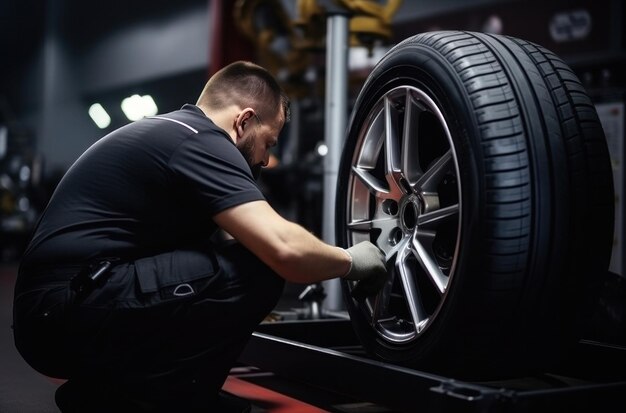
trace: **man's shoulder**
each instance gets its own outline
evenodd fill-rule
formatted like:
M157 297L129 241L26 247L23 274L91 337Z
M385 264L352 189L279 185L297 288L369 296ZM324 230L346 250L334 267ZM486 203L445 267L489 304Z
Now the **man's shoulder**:
M227 133L219 127L209 118L205 114L198 106L190 104L185 104L182 108L171 112L160 115L154 116L151 118L159 119L177 121L181 127L187 128L190 132L201 133L199 132L221 134L228 137Z

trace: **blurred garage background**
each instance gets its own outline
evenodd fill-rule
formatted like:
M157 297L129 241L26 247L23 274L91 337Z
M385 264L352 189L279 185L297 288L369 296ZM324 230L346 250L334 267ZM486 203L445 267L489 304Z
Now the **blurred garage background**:
M324 134L325 35L325 22L314 6L331 7L334 1L258 0L148 0L94 2L75 0L3 0L0 4L0 256L2 267L2 320L9 320L12 278L29 234L61 176L85 149L112 130L141 117L178 109L186 102L194 103L210 73L235 60L247 59L265 66L277 76L292 100L293 120L284 130L274 155L274 167L265 171L260 181L271 204L284 215L323 237L324 158L329 150ZM390 47L411 35L430 30L457 29L506 34L539 43L561 56L577 73L595 103L605 131L613 161L616 209L615 237L610 271L614 274L610 291L623 292L626 273L625 186L626 10L623 0L389 0L377 2L379 13L363 13L369 24L351 27L351 43L348 59L348 115L353 101L371 68ZM296 302L303 286L289 286L284 299Z

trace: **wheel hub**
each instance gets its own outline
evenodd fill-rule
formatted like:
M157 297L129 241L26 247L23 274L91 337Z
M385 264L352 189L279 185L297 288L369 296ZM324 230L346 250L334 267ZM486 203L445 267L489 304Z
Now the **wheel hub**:
M417 219L421 213L422 207L422 203L418 195L411 194L402 198L400 205L400 222L402 229L405 234L412 234L417 226Z

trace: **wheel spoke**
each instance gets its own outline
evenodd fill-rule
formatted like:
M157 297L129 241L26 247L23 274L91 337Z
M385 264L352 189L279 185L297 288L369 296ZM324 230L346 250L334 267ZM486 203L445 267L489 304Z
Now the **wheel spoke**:
M400 153L398 142L398 133L399 129L398 124L398 120L399 114L397 110L393 105L390 99L386 96L385 101L385 171L386 175L393 175L401 172L399 159Z
M385 119L383 115L383 111L380 111L373 120L365 135L362 147L357 164L358 167L366 169L374 169L376 165L384 141L385 127Z
M443 179L444 176L453 169L454 165L453 155L451 150L449 150L434 163L417 181L414 186L416 191L421 191L436 192L437 186Z
M401 164L404 175L410 184L414 184L423 173L419 164L419 139L418 135L420 114L424 109L413 97L411 93L407 91L406 95L405 104L404 122L402 143Z
M385 175L389 188L390 193L397 197L401 197L401 188L398 183L401 174L400 161L399 128L398 120L399 118L399 112L393 105L389 97L386 97L384 101L385 125L384 153L385 159Z
M406 261L411 255L411 249L408 241L403 243L403 247L398 252L395 262L396 271L401 282L405 295L406 302L413 321L416 332L420 322L426 319L427 317L426 313L421 304L418 289L414 279L414 275L410 268L410 263Z
M389 307L394 278L389 276L383 287L375 297L372 312L372 325L374 325L389 317L386 311Z
M349 230L356 231L369 231L373 229L380 229L388 232L397 226L398 219L394 217L388 217L384 218L381 218L369 220L364 220L356 221L352 222L347 225Z
M347 224L348 229L354 231L368 231L374 228L372 220L362 220L358 221L355 221Z
M378 198L386 198L390 197L389 190L385 188L383 183L369 172L363 169L357 167L353 167L352 170L361 183L373 194Z
M438 209L434 211L421 214L417 220L417 224L420 229L433 230L437 228L441 223L458 216L459 210L459 205L455 204L450 206Z
M428 277L440 293L443 294L447 286L448 278L442 271L434 257L434 253L432 249L432 244L436 233L429 231L419 231L412 239L412 246L416 258Z

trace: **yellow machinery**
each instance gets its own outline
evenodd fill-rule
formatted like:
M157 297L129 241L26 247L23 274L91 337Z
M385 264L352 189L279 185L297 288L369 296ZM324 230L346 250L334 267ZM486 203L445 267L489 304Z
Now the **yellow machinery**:
M313 57L311 52L318 52L324 50L327 31L327 16L331 13L339 13L347 15L349 19L349 46L365 46L371 51L377 41L388 41L392 36L391 23L392 18L402 3L402 0L388 0L383 4L373 0L298 0L297 5L297 15L293 20L285 10L280 0L238 0L234 9L235 21L239 28L252 42L258 52L259 63L272 72L283 84L288 94L294 97L301 96L304 92L302 83L305 71L311 66Z

